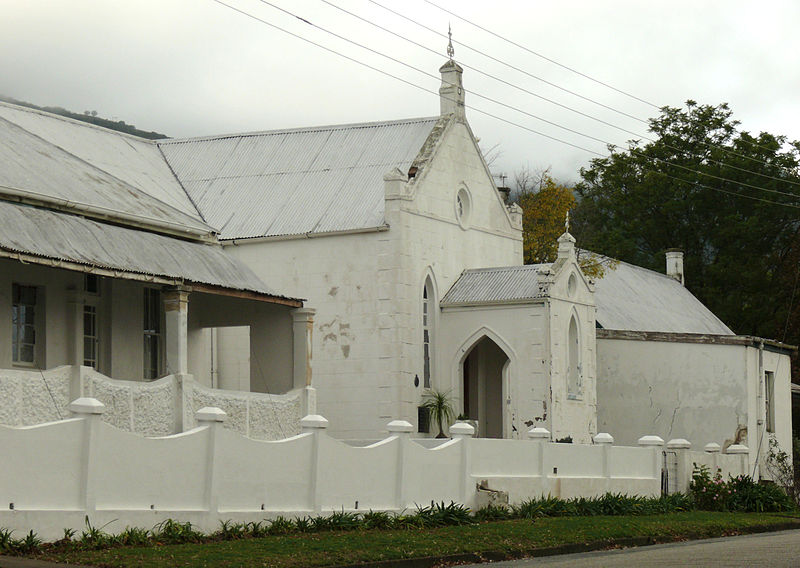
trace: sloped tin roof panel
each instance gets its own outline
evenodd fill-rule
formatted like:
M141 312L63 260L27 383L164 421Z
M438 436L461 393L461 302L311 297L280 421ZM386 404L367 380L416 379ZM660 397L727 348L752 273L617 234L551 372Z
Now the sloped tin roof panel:
M92 165L44 139L5 119L0 116L0 186L25 192L46 199L55 199L74 206L86 205L106 211L109 215L122 214L133 216L143 222L152 221L159 223L206 233L212 232L211 228L196 216L187 214Z
M613 269L606 270L604 276L595 281L595 298L597 309L596 320L603 328L617 330L733 335L732 331L691 293L688 289L672 278L660 273L626 263L621 262Z
M154 142L68 118L14 105L0 103L0 116L38 137L74 156L123 181L156 200L173 208L197 220L201 220L200 215L177 180Z
M219 229L223 239L329 232L376 227L384 223L383 198L383 175L393 167L408 168L421 149L439 117L386 122L299 129L181 140L165 140L157 142L173 170L208 222Z
M440 302L442 307L462 305L523 302L548 297L549 289L545 281L543 272L549 268L548 263L538 265L529 265L465 270Z
M282 297L267 286L244 264L225 252L221 246L192 242L148 232L98 222L73 215L4 201L0 201L0 248L9 251L115 270L163 277Z

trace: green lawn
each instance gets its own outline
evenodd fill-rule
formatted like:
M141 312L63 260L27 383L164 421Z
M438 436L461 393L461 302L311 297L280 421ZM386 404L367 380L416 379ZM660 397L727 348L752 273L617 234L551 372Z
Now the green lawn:
M649 537L659 541L722 536L764 530L771 526L793 523L800 529L800 517L782 514L688 512L636 517L598 517L542 518L533 521L517 520L430 529L390 530L358 530L350 532L328 532L192 544L116 548L98 551L47 552L37 558L80 564L115 567L149 567L174 566L187 567L224 566L315 567L404 558L434 556L439 557L466 553L481 554L499 552L509 557L534 556L536 550L560 545L598 542L640 537Z

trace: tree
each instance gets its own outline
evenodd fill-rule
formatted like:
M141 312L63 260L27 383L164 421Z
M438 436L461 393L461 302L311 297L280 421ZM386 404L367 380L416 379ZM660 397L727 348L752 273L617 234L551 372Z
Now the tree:
M536 171L529 168L523 168L515 173L515 198L523 210L523 256L525 264L551 263L557 259L557 239L565 230L565 221L567 212L574 208L576 203L572 188L557 182L550 176L548 170ZM586 276L599 277L610 264L610 259L604 259L596 255L588 254L579 249L579 263Z
M557 251L557 239L565 231L565 218L568 211L574 207L575 199L571 189L554 181L545 171L537 178L526 169L516 174L516 184L519 191L519 204L523 210L523 254L525 264L554 262Z
M421 406L427 409L432 420L438 425L439 431L437 438L445 438L444 428L449 426L453 421L455 414L451 395L451 391L440 391L433 389L428 389L423 393Z
M677 247L685 252L686 286L737 333L782 338L793 287L785 283L796 281L798 233L800 222L800 145L797 141L787 145L785 137L762 133L757 136L735 130L738 124L727 105L710 106L688 101L685 109L664 107L660 116L649 121L655 142L630 141L627 149L609 147L610 156L592 160L590 167L581 170L582 181L576 185L578 201L574 216L575 234L582 246L591 250L663 272L665 249Z

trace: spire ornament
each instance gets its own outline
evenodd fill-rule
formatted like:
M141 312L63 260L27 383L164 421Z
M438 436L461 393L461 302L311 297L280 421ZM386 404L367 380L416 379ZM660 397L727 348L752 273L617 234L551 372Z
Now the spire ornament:
M569 210L567 210L565 218L565 233L569 233Z
M448 22L448 37L449 39L447 49L447 54L450 60L452 61L454 56L454 50L452 42L452 33L450 24Z

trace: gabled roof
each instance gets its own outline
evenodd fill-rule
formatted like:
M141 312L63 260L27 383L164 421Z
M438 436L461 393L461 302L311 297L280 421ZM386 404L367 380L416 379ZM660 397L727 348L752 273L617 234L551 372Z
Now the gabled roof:
M595 280L596 321L602 328L615 330L733 335L732 331L682 285L668 276L620 261L613 269L607 268L603 277ZM552 264L533 265L487 268L465 270L445 295L440 303L441 307L519 303L529 302L549 296L550 274L554 268Z
M214 230L204 222L163 159L157 146L151 142L70 119L0 102L0 191L7 193L21 192L75 209L85 208L130 217L144 224L151 222L160 227L171 226L178 232L185 230L198 234L210 234Z
M595 280L595 300L597 308L596 322L605 329L681 333L696 333L722 335L733 335L732 331L686 288L674 279L663 274L620 261L614 269L607 269L603 277Z
M440 306L447 307L470 305L509 303L522 303L548 297L550 281L546 278L550 272L550 264L539 264L537 265L528 265L464 270L457 280L441 300Z
M125 278L132 274L147 275L178 281L252 292L262 295L290 300L300 306L301 301L284 297L271 290L243 263L225 252L221 246L188 241L144 231L99 222L74 215L0 200L0 256L15 258L14 252L41 259L56 261L48 264L57 266L64 262L114 271L117 276Z
M434 117L391 121L273 131L157 142L164 156L193 201L210 224L220 230L220 239L231 239L333 232L372 228L384 225L384 192L383 175L393 167L407 171L439 119Z

